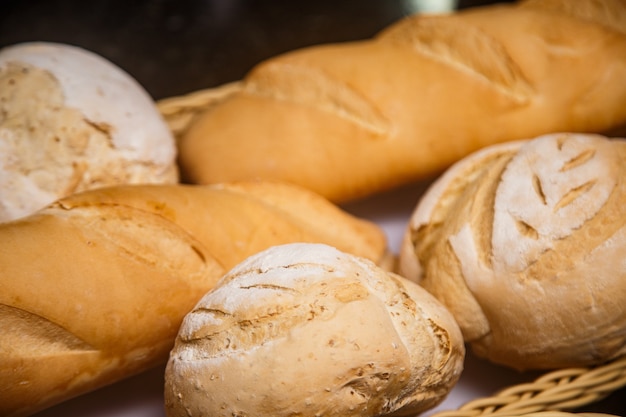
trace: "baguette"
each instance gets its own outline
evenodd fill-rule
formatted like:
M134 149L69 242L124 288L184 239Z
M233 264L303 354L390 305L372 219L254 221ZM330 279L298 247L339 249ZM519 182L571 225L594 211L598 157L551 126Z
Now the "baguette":
M209 186L175 185L121 186L90 191L65 198L30 216L0 225L0 327L3 333L0 342L0 416L24 416L78 395L114 382L166 361L183 317L226 271L250 255L276 244L295 242L326 243L377 262L386 260L386 237L377 225L351 216L310 191L286 185L263 183L241 183Z
M253 68L236 89L231 88L217 102L195 118L179 137L180 165L185 182L208 183L257 178L287 181L309 188L335 202L345 202L425 178L431 178L462 157L478 149L494 143L527 138L557 131L608 132L626 124L626 3L620 0L584 1L549 0L484 6L445 15L413 15L391 26L372 39L310 47L271 58Z

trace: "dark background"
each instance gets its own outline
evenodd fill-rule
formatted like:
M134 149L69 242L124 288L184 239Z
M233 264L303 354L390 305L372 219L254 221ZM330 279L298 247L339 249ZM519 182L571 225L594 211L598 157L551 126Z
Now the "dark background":
M282 52L314 44L368 38L393 22L415 11L410 0L315 1L263 0L101 0L90 1L68 0L0 0L0 47L26 41L52 41L77 45L97 53L124 69L142 84L155 99L177 96L239 79L255 64L264 59ZM626 389L620 389L603 401L576 411L594 411L626 415ZM489 1L459 1L458 7L463 8L490 3Z
M240 79L255 63L281 52L312 44L368 38L386 26L415 10L410 0L373 0L351 1L322 0L308 1L278 0L98 0L89 1L70 0L0 0L0 47L24 41L41 40L67 43L83 47L103 56L129 72L157 99L174 96ZM459 7L466 7L489 2L460 0Z

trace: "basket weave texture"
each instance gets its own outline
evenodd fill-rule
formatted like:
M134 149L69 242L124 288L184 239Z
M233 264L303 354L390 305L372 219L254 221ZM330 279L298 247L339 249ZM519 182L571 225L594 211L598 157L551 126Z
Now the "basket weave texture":
M626 386L626 355L606 364L593 367L573 368L561 369L549 372L531 382L511 386L489 397L475 399L454 410L437 412L430 417L476 417L480 416L497 417L519 416L530 417L614 417L613 415L598 413L576 413L571 410L602 400L613 392ZM235 92L241 89L241 82L233 82L219 87L201 90L180 96L163 99L157 102L157 106L175 136L180 137L197 116Z
M431 417L470 417L483 416L498 417L523 415L528 417L537 413L551 411L569 411L598 401L606 397L614 391L626 386L626 355L605 364L593 367L573 368L561 369L549 372L529 383L518 384L505 389L492 396L473 400L453 411L443 411L435 414ZM553 414L540 414L545 417L560 417Z
M235 92L240 90L241 86L241 82L233 82L219 87L201 90L181 96L163 99L157 102L157 107L165 119L174 135L178 137L182 134L191 123L195 117L230 95Z

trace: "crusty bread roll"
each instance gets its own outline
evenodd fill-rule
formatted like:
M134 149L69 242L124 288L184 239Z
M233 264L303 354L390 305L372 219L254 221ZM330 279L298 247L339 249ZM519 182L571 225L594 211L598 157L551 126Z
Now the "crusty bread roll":
M597 135L563 133L543 136L535 139L491 146L471 155L454 165L427 191L413 213L400 254L399 271L403 276L419 282L450 309L459 323L466 339L476 353L495 362L519 369L585 366L601 363L626 353L626 153L626 140L607 138Z
M243 183L228 185L202 186L166 185L123 186L94 190L65 198L30 216L0 225L0 405L0 416L23 416L139 372L159 363L165 363L183 317L226 271L250 255L276 244L295 242L318 242L336 245L346 251L377 261L385 259L386 238L377 225L352 217L310 191L284 185L264 183Z
M343 202L435 175L460 158L487 145L561 131L604 132L626 125L626 5L622 0L554 0L486 6L444 15L413 15L389 27L373 39L356 42L314 46L281 55L258 64L245 78L237 90L228 85L228 93L198 117L180 139L180 166L185 179L194 183L207 183L254 178L273 179L300 184L336 202Z
M165 404L167 417L208 416L342 416L413 415L435 406L447 395L460 376L465 352L461 332L451 315L437 300L416 284L377 267L373 263L322 244L293 243L270 248L247 259L228 272L211 292L204 296L184 320L167 364L165 376Z
M174 137L158 110L154 101L137 81L117 66L96 54L70 45L45 42L30 42L13 45L0 50L0 221L7 221L28 215L65 196L97 187L141 183L178 183L177 151Z

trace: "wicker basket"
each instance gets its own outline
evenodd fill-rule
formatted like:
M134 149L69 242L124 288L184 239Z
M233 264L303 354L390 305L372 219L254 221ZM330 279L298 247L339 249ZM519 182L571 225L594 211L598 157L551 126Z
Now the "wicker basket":
M516 415L527 415L547 411L563 411L572 410L592 403L601 400L616 390L626 386L626 355L609 363L595 367L562 369L546 373L532 382L512 386L501 391L493 396L470 401L456 410L436 413L431 417L457 417L496 416L500 417ZM558 417L552 413L540 415Z
M522 416L527 417L593 417L610 416L609 414L591 413L574 413L568 411L599 401L615 391L626 386L626 356L606 364L594 367L562 369L546 373L532 382L512 386L492 396L473 400L453 411L441 411L430 417ZM241 88L241 83L235 82L220 87L202 90L186 95L161 100L156 104L177 139L197 116Z
M195 116L208 109L233 93L239 90L241 86L241 82L233 82L216 88L206 89L202 90L182 96L169 98L158 101L157 105L173 133L178 138L192 122Z

